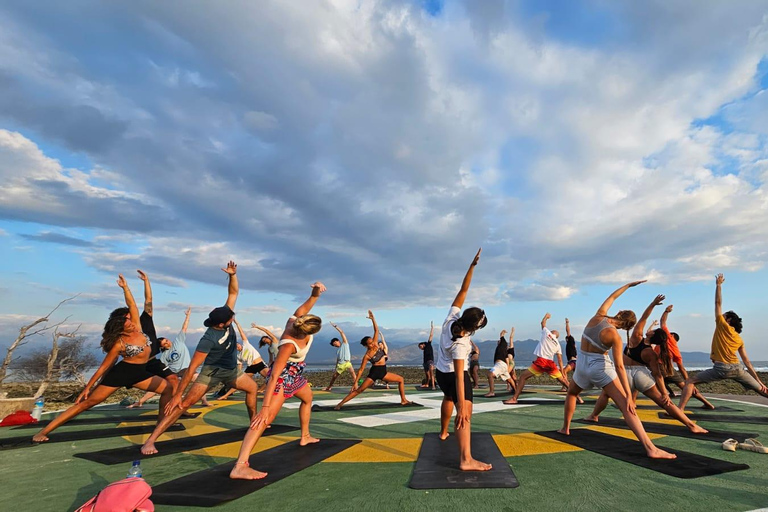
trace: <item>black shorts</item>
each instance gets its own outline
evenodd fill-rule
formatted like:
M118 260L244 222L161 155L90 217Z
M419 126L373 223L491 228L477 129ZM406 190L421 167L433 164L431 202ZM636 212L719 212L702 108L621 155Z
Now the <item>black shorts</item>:
M436 381L438 385L443 392L446 399L455 403L458 402L458 398L456 386L455 372L444 373L439 370L436 370ZM468 372L464 371L464 398L466 401L473 402L473 393L472 386Z
M130 389L135 384L151 378L156 375L150 373L147 369L147 363L138 364L128 363L122 360L113 367L108 372L100 381L100 385L117 388L124 387Z
M255 364L251 365L249 365L244 371L244 373L255 374L260 373L263 369L267 368L266 364L262 361L259 362Z
M674 371L674 374L671 376L665 376L664 381L666 385L673 383L679 386L679 387L683 387L685 380L682 376L678 371Z
M372 379L375 383L377 380L382 380L387 373L386 365L379 366L372 366L366 378Z
M167 378L170 376L175 374L172 370L158 359L156 358L151 358L146 364L146 370L152 374L163 378Z
M470 371L474 366L479 366L479 360L475 359L470 359L469 366Z

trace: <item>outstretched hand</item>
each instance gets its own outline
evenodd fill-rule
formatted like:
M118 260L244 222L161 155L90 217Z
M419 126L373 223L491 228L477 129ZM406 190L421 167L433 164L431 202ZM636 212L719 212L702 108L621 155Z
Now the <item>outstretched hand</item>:
M724 283L725 279L723 274L721 273L720 273L716 275L716 283L717 285L721 285Z
M373 314L372 310L368 310L368 312L367 319L374 320L375 320L374 314Z
M312 289L312 295L315 296L319 296L328 289L320 282L316 282L311 285Z
M186 316L189 316L191 313L191 309L193 308L189 307L188 307L185 313Z
M471 264L471 266L475 266L478 264L480 257L482 249L483 248L479 248Z
M647 282L647 279L645 280L636 281L628 283L628 287L634 287L636 286L644 283Z
M673 305L669 305L665 308L665 312L668 313L672 312L673 310Z
M138 276L141 280L146 282L148 279L148 277L146 273L141 270L139 270L137 269Z
M236 275L237 268L237 264L233 261L230 260L228 263L226 268L222 268L221 270L231 276Z
M665 299L665 295L661 294L658 294L652 302L653 305L660 305Z
M127 283L123 275L121 274L119 274L117 281L118 286L124 289L128 287Z

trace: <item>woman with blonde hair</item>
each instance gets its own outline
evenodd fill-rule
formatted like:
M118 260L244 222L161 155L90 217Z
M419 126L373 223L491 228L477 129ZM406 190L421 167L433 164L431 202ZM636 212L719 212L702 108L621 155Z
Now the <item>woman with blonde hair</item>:
M268 474L250 468L248 460L251 452L265 430L274 420L286 399L294 396L300 399L299 415L301 430L300 446L304 446L320 441L310 435L309 428L312 403L312 392L303 373L306 365L305 360L313 341L313 336L322 328L322 319L309 313L326 288L322 283L316 282L312 285L312 294L294 313L287 322L279 343L277 356L270 370L269 377L261 409L251 422L250 427L245 436L236 462L230 474L230 478L252 480L264 478Z
M617 329L626 330L629 338L629 330L636 325L636 314L630 310L622 310L612 317L608 316L608 311L615 300L630 288L646 282L642 280L629 283L614 291L603 303L586 325L582 337L578 364L569 385L564 410L564 425L558 432L566 435L570 435L570 424L575 410L577 397L583 390L598 387L602 388L620 409L627 424L643 445L649 458L673 459L677 456L656 447L646 433L636 413L634 405L630 399L631 391L624 367L622 356L623 341ZM608 356L608 351L612 352L615 368Z

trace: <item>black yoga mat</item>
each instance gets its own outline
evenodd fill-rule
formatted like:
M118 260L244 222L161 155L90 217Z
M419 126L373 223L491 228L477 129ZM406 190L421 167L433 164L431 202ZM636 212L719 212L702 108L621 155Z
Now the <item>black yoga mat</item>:
M517 488L519 484L514 473L490 434L485 432L471 433L471 445L472 455L476 460L492 464L493 468L489 471L460 471L459 466L459 450L455 436L451 436L444 441L440 440L438 434L434 433L425 434L409 485L412 489L450 489L473 488Z
M532 405L555 405L564 406L566 400L556 399L549 399L551 400L543 399L518 399L517 404L504 404L507 405L523 405L527 404ZM594 405L590 403L585 401L585 404L580 404L577 402L576 406L582 405Z
M142 416L129 416L125 417L113 416L108 416L76 418L66 423L65 425L88 425L95 424L118 423L157 422L157 414ZM39 428L48 424L50 421L42 421L37 423L18 426L11 430L34 428ZM201 413L192 413L192 416L183 416L178 419L180 420L195 418Z
M646 432L650 433L704 440L721 443L730 438L734 438L741 442L748 438L755 438L759 434L727 431L711 430L706 434L695 434L682 424L676 425L648 422L642 422ZM592 422L581 419L575 421L582 424L615 427L629 429L623 419L618 418L600 417L600 421L596 424Z
M749 469L747 464L737 464L679 450L675 450L657 445L656 446L668 452L676 454L678 458L671 460L650 459L640 442L587 429L571 429L571 433L567 436L554 431L536 432L537 434L615 459L619 460L670 476L685 479L689 479L735 471Z
M152 458L225 444L242 440L248 428L240 428L163 441L155 443L158 453L153 455L141 455L138 444L93 452L78 453L73 456L107 465L112 465L130 462L139 458ZM265 430L264 436L277 435L297 430L297 427L274 424L269 428Z
M156 425L146 425L144 426L134 426L117 428L113 427L100 429L84 430L65 432L59 432L55 431L49 435L50 440L44 444L50 443L78 441L124 436L151 434ZM19 448L41 444L32 442L31 436L26 436L0 440L0 450ZM167 428L172 432L185 430L184 424L176 423Z
M685 410L706 410L714 413L722 411L723 412L744 412L743 410L731 408L727 406L718 406L715 410L705 409L702 407L692 407L688 406ZM647 410L659 410L661 409L658 405L654 404L642 404L636 405L636 409ZM619 408L615 404L614 405L615 408Z
M360 403L356 404L352 403L353 404L345 404L341 409L341 411L355 411L366 410L389 409L398 409L396 410L411 408L423 407L423 405L416 403L412 403L408 405L402 405L399 403ZM312 407L312 412L335 411L334 406L322 406L315 404Z
M151 499L155 504L168 505L210 507L248 495L270 484L297 473L342 451L360 442L360 440L323 439L319 442L303 447L299 446L298 440L252 455L249 460L250 466L257 470L267 472L268 476L260 480L231 480L229 474L234 465L234 461L206 469L153 487ZM295 492L301 492L299 487Z
M700 421L726 422L733 423L767 424L768 424L768 416L745 416L709 413L693 413L688 415L689 419ZM658 417L665 419L671 419L665 412L660 412Z

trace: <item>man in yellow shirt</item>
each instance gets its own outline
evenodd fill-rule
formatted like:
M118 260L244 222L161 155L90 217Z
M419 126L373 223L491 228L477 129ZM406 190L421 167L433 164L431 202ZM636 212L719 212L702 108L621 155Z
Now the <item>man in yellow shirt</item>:
M713 367L687 379L680 401L679 408L683 410L691 396L696 384L728 379L734 380L741 384L744 388L753 390L763 396L768 398L768 390L755 371L748 357L740 334L742 330L742 320L734 311L727 311L724 315L721 311L722 296L721 287L725 280L723 274L717 274L716 279L715 310L716 326L712 341L711 356ZM736 355L737 351L748 371L742 368Z

